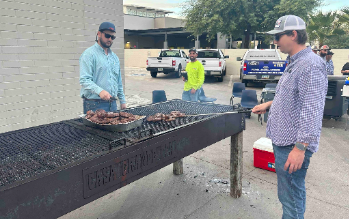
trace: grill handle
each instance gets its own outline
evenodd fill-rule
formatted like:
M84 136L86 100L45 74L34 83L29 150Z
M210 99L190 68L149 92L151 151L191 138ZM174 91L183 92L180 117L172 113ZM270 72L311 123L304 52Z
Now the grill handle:
M250 113L253 111L251 110L239 110L231 112L213 113L204 114L188 115L184 115L187 116L202 116L217 115L231 114L242 113Z

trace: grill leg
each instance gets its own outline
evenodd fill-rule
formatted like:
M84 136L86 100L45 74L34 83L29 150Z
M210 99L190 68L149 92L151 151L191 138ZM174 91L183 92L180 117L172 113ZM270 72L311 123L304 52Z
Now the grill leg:
M234 198L238 198L241 196L242 192L242 184L243 162L243 132L241 132L232 136L231 137L231 150L230 171L230 195Z
M183 174L183 159L181 159L173 163L173 172L175 175L179 175Z

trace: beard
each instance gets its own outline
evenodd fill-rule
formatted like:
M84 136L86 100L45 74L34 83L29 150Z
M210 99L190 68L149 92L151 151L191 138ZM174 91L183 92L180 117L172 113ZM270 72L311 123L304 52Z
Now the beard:
M194 57L190 57L191 62L192 61L195 61L197 59Z
M320 53L321 58L322 57L324 57L328 54L324 53L326 54L323 53Z
M113 42L112 43L111 41L109 46L105 41L104 43L102 39L100 39L100 41L101 45L105 48L110 48L112 46Z

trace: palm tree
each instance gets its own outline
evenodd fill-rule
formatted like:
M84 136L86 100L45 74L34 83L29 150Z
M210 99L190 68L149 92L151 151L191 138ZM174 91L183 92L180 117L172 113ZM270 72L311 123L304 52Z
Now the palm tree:
M345 34L345 32L342 28L341 22L337 22L339 21L339 17L338 13L334 12L323 13L320 10L317 14L311 15L310 14L310 18L309 23L307 27L307 31L309 35L309 39L312 40L317 40L319 43L320 48L324 43L325 40L337 37Z

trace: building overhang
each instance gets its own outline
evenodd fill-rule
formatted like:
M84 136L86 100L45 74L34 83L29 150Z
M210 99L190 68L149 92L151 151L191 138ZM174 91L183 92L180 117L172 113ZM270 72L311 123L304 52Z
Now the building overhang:
M191 33L187 31L185 31L183 27L179 27L177 28L164 28L156 29L138 30L131 30L125 29L124 32L127 35L143 35L141 36L150 35L157 35L174 34L186 34L190 35Z

